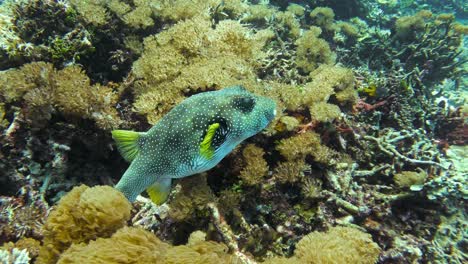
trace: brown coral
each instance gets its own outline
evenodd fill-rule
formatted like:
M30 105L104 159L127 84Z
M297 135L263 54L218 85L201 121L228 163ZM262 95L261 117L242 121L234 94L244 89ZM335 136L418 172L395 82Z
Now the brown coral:
M313 19L315 25L317 25L323 29L327 31L332 31L336 29L336 27L334 23L334 16L335 16L334 12L331 8L327 7L317 7L310 13L310 17Z
M141 58L134 63L133 69L136 77L143 79L142 85L133 87L136 97L135 108L140 114L145 114L150 122L154 123L188 92L193 91L212 89L218 89L233 85L245 85L255 83L255 68L260 65L258 61L264 56L261 50L265 43L272 35L265 31L255 34L236 21L228 20L221 21L213 30L210 20L203 16L197 16L178 23L167 30L153 36L146 38L144 42L145 48Z
M244 183L248 185L255 185L260 183L263 178L267 175L268 171L268 163L264 160L263 156L265 153L263 149L258 147L253 144L249 144L244 148L243 152L243 156L245 160L246 164L239 174Z
M336 56L331 50L329 44L323 39L319 38L319 35L323 32L320 28L312 26L309 30L305 31L301 37L296 40L297 49L296 54L297 54L296 61L297 67L304 71L306 74L314 70L322 64L332 64L335 62Z
M44 227L44 237L43 246L39 256L38 263L52 263L56 261L60 253L65 250L73 244L84 243L99 237L109 237L117 230L125 225L130 216L131 205L122 193L109 186L99 186L91 188L83 185L76 187L61 199L56 209L51 212Z
M41 62L36 62L27 64L18 69L9 70L1 74L0 84L3 88L0 93L5 99L7 103L13 103L19 101L24 101L24 111L28 122L33 125L46 125L46 121L50 119L53 108L59 110L62 115L68 118L72 121L78 119L91 119L95 121L100 128L107 129L116 127L122 122L120 119L114 106L117 102L118 96L111 88L99 85L91 85L90 80L85 74L80 67L75 65L67 67L62 70L58 71L53 68L52 64Z
M181 190L169 203L170 208L169 215L172 218L177 221L182 221L190 217L197 212L201 211L205 209L208 202L214 201L214 196L210 188L207 184L205 175L196 175L184 179L180 182L182 186Z
M297 244L293 257L288 259L284 258L274 258L265 262L268 263L322 263L327 264L350 263L367 263L372 264L376 262L380 253L380 248L372 239L370 235L354 228L346 227L333 227L326 232L312 232L301 239Z
M426 23L428 18L432 17L432 13L427 10L422 10L414 15L410 16L404 16L397 19L395 23L396 34L399 38L404 39L409 38L409 39L413 38L415 33L424 30Z

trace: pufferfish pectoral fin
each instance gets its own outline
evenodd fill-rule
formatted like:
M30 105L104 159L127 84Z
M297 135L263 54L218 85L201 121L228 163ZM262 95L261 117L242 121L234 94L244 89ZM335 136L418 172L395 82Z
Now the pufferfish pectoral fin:
M139 141L143 133L133 131L121 130L114 130L111 132L114 140L116 141L117 147L123 158L129 162L133 161L137 155L139 151Z
M215 151L213 147L213 141L216 131L220 128L220 124L218 123L212 123L208 128L206 132L202 142L200 144L200 153L203 157L207 159L211 159L213 156Z
M159 179L154 183L146 189L147 192L149 196L153 203L159 205L165 202L167 199L171 190L171 178L163 178Z

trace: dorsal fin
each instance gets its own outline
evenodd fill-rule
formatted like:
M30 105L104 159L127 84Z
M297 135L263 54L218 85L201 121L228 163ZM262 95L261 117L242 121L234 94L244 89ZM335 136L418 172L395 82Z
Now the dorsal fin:
M207 159L211 159L213 157L214 153L214 149L212 145L213 140L215 133L220 126L220 123L212 123L208 128L205 136L203 140L200 144L200 154Z
M117 147L123 158L129 162L133 161L133 160L137 155L139 151L139 145L138 143L142 133L137 132L133 131L121 130L112 130L112 136L116 143Z

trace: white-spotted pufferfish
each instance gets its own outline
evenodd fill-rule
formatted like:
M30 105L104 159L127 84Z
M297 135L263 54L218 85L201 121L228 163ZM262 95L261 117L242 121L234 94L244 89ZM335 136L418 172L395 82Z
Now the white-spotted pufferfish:
M276 105L274 101L268 98L250 93L241 86L235 86L216 91L200 93L188 98L175 107L147 132L139 132L120 130L111 131L121 155L131 164L116 186L127 198L132 203L140 193L146 190L153 202L160 204L166 200L171 188L172 179L185 177L211 169L244 140L256 134L265 128L276 115Z

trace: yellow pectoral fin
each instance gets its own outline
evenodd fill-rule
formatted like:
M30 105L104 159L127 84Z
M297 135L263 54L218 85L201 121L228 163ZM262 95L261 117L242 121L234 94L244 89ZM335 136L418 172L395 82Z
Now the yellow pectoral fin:
M153 203L159 205L165 202L167 199L170 193L171 189L171 179L169 178L161 178L163 179L159 179L154 183L146 189L147 192L149 196Z
M218 123L212 123L208 128L205 136L203 140L200 144L200 154L207 159L211 159L213 157L215 149L212 146L212 144L215 133L220 126L220 124Z

